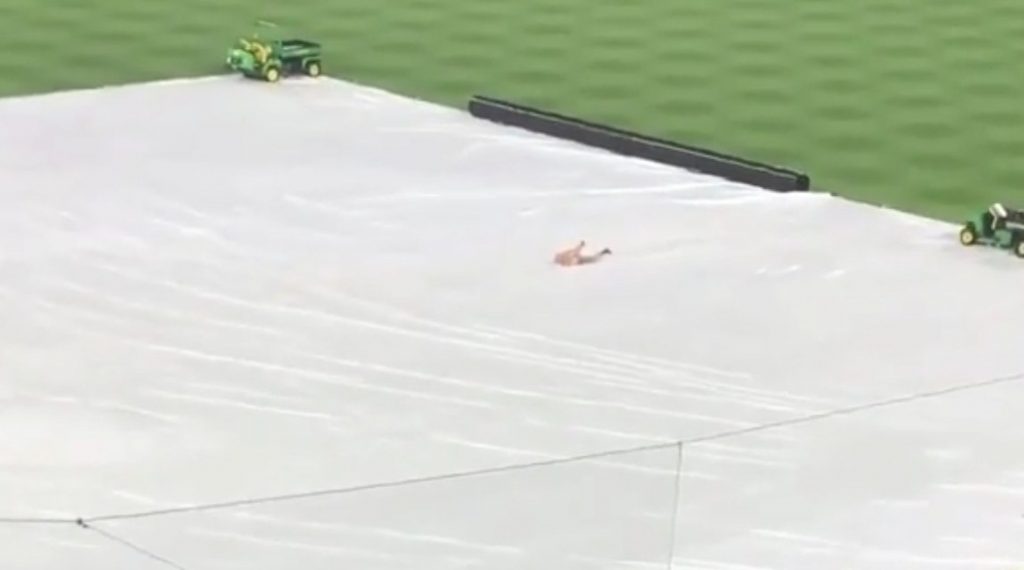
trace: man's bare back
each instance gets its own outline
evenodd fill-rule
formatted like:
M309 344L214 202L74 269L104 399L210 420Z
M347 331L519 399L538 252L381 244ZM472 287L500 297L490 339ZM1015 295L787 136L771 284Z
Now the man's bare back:
M574 266L593 263L597 262L606 255L611 254L611 249L605 248L596 254L586 255L581 252L587 243L581 240L575 247L557 252L554 257L553 262L562 266Z

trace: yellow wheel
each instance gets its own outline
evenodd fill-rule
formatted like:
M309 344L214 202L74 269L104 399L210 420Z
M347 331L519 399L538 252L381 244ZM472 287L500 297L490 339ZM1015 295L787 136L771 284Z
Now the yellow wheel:
M276 67L272 66L265 69L264 76L267 81L272 83L277 82L280 78L280 70Z
M968 225L961 229L959 236L961 244L966 246L973 245L977 240L977 236L974 229L972 225Z
M306 64L306 72L308 76L313 77L319 77L322 72L321 64L317 61L311 61Z

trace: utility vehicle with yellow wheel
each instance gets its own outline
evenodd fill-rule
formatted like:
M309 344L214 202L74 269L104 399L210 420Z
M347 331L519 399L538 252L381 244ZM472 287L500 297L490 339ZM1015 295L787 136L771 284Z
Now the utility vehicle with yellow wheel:
M282 77L292 75L304 75L314 77L322 75L322 47L319 43L303 39L262 39L257 32L250 36L240 38L228 52L226 63L231 70L236 71L247 77L273 82L279 81Z
M1010 250L1019 257L1024 258L1024 211L1017 209L1007 208L1001 204L995 203L988 210L965 222L960 231L959 236L961 244L968 246L979 244Z

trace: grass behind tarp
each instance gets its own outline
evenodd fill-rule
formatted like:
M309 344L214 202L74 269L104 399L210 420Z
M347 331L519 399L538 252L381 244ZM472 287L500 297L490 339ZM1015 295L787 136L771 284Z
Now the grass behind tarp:
M0 0L0 95L5 95L220 72L226 46L258 18L274 20L327 45L326 73L439 102L460 106L474 92L494 95L808 171L817 187L850 197L955 220L996 199L1024 205L1024 2L1013 0L942 2L935 0L636 0L617 2L571 0L298 0L290 2L242 2L238 0Z

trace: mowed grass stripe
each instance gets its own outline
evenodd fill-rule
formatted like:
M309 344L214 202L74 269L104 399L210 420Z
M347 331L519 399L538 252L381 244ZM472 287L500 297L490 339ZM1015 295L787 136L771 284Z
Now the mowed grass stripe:
M1024 204L1024 163L1016 158L1024 147L1023 75L1018 70L1024 50L1024 3L1007 0L943 3L926 0L866 0L859 3L739 0L643 0L602 4L588 0L523 0L515 3L493 0L302 0L290 3L195 0L168 2L126 2L122 0L6 0L0 4L0 36L5 46L0 57L0 96L220 72L225 48L257 18L270 19L326 43L328 73L441 103L460 105L473 93L493 94L592 118L807 170L821 188L848 196L954 220L995 199Z

